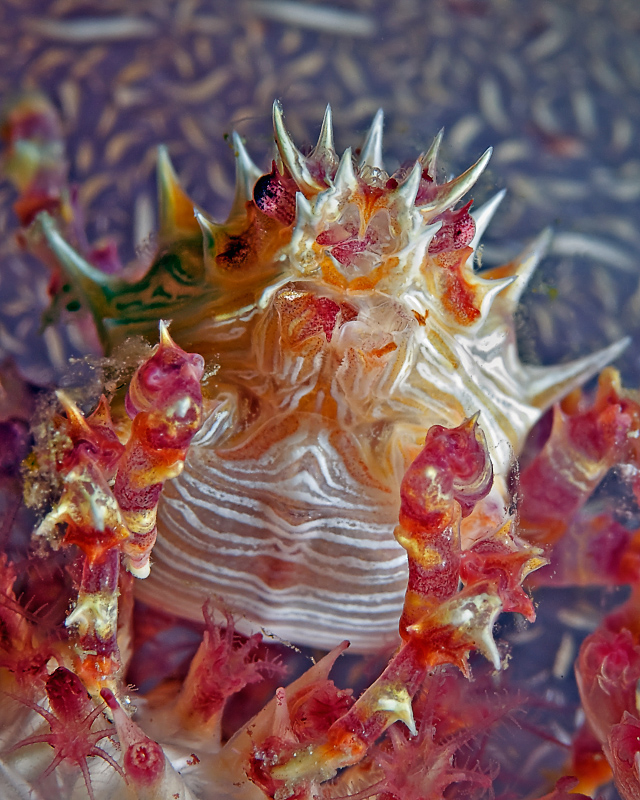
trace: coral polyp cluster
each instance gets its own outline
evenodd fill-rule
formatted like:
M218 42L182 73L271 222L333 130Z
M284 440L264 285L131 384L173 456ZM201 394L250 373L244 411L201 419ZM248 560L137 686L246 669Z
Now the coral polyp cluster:
M59 392L40 410L33 453L25 461L26 498L44 512L34 535L42 565L62 554L68 605L53 626L27 608L37 582L29 578L16 595L17 570L5 557L1 564L0 688L6 693L0 783L9 798L37 792L52 798L363 798L409 800L490 796L502 759L495 732L518 707L515 694L495 695L510 660L507 645L494 637L494 624L504 611L535 621L531 579L565 584L639 585L638 538L605 509L595 514L587 503L610 469L624 464L628 491L640 497L640 395L624 388L610 363L628 343L627 339L573 363L541 368L520 362L513 313L551 235L546 231L512 263L479 273L476 253L503 193L476 211L465 197L487 165L490 151L459 177L443 181L438 157L441 135L413 163L388 173L382 159L383 114L377 114L356 159L350 148L338 157L328 108L316 146L303 153L292 143L278 102L273 111L276 153L269 172L261 174L234 133L237 176L233 207L225 223L215 222L184 194L164 148L158 155L159 225L156 253L123 268L112 243L88 244L74 190L68 186L56 113L42 97L26 97L8 109L4 125L5 171L17 187L21 241L52 268L50 320L57 316L103 348L101 398ZM577 665L586 719L548 800L564 800L573 789L591 792L613 775L624 799L640 797L635 686L638 673L638 601L636 587L626 606L586 642ZM146 697L135 697L125 683L142 620L133 596L147 603L145 614L204 621L204 637L188 668L180 676L166 672ZM386 664L357 697L328 676L351 641L352 650L389 655ZM299 644L332 650L284 687L285 665L263 643L262 629ZM276 683L275 697L263 705L250 692L264 679ZM235 698L245 697L248 713L229 729ZM476 651L488 661L471 684L471 664ZM552 422L546 435L529 433L548 411ZM579 388L603 369L595 395ZM527 456L518 478L517 460L527 444Z

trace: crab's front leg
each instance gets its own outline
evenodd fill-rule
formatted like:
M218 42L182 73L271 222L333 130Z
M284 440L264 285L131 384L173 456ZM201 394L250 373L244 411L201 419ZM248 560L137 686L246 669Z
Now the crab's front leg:
M36 530L36 537L48 539L55 547L76 545L81 553L81 574L75 606L65 623L73 632L72 638L77 659L76 667L96 695L103 683L112 684L122 666L117 641L120 546L129 534L110 486L123 451L115 433L106 399L102 398L96 411L86 419L76 405L62 391L57 395L67 414L66 419L58 418L56 422L59 437L67 440L67 446L56 462L64 486L61 497ZM61 523L65 528L61 537L58 532Z
M122 547L127 568L135 577L144 578L149 574L149 557L156 538L156 520L158 501L165 481L178 475L182 470L189 445L202 423L202 395L200 383L204 368L204 360L199 354L188 354L173 342L165 324L160 322L160 343L151 357L140 366L132 379L125 403L128 414L133 418L132 430L119 466L114 485L114 494L130 534Z
M172 342L162 322L160 344L133 376L126 402L133 424L127 443L122 445L116 437L107 402L104 397L94 414L86 419L70 398L58 393L68 417L57 420L61 436L69 445L56 463L64 485L62 496L40 526L36 535L47 538L56 546L76 545L83 554L82 571L76 605L65 622L74 632L74 644L79 661L78 670L88 688L95 696L104 686L116 690L117 676L122 665L117 641L119 621L118 596L124 589L120 560L136 577L146 577L149 571L149 556L155 540L157 503L165 481L180 472L190 443L202 420L202 397L199 383L203 366L201 356L188 354ZM57 534L61 522L66 526L62 537Z
M428 621L457 594L460 580L461 557L460 528L461 519L472 512L477 502L487 495L493 483L493 471L484 435L477 424L477 418L470 418L453 430L434 425L428 432L423 450L410 466L402 480L399 524L394 532L397 540L408 552L409 577L404 607L400 622L400 634L405 642L424 641L427 628L434 628ZM437 656L433 653L426 657L431 665ZM450 653L443 658L451 661Z
M400 633L406 645L412 646L428 668L443 664L455 664L468 676L467 657L472 650L480 650L499 670L500 657L492 636L493 623L501 610L521 612L532 621L535 617L530 600L520 585L528 574L546 563L539 549L521 542L513 533L513 520L507 517L493 530L486 531L464 550L460 541L460 524L490 492L493 482L493 470L485 436L475 416L452 430L434 425L428 432L422 452L410 466L402 482L400 520L394 535L408 552L409 578L404 608L400 623Z
M254 759L260 759L260 769L253 769L254 779L269 796L313 796L314 786L334 776L338 769L358 763L387 728L398 720L404 722L415 735L412 701L429 670L441 664L455 664L468 676L467 658L472 650L479 649L500 669L500 658L491 634L494 620L503 607L516 605L516 589L527 572L544 563L538 551L506 536L503 525L478 542L471 562L466 559L460 544L460 523L489 492L493 482L493 471L486 441L475 417L450 430L436 425L428 432L423 450L409 467L402 482L400 520L395 535L408 553L409 577L406 599L399 627L403 643L377 681L363 693L354 705L330 726L322 736L304 746L293 737L254 749ZM466 571L466 586L460 590L461 579L470 563L475 567ZM269 768L265 767L267 749Z

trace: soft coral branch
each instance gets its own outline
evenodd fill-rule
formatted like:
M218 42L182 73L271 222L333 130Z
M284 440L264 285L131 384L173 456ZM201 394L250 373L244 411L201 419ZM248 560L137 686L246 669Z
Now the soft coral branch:
M214 622L212 602L207 602L203 608L206 625L203 640L191 663L176 704L175 711L183 727L190 735L206 741L217 731L219 736L219 726L227 699L249 684L260 681L267 675L283 674L286 670L280 663L261 657L258 650L262 638L259 633L247 638L237 634L231 614L226 613L226 629Z

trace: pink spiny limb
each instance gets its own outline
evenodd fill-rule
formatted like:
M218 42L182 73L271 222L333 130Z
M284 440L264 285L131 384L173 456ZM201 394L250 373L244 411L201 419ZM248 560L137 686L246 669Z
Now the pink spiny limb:
M46 743L54 749L55 757L43 774L43 778L50 774L62 762L66 760L73 762L80 768L85 781L89 797L94 800L94 796L87 764L87 757L100 757L108 763L124 778L125 776L121 768L108 753L96 746L100 740L114 734L113 728L93 730L93 724L102 712L103 707L95 707L78 676L64 667L59 667L49 678L46 685L46 691L51 711L47 711L31 701L21 700L21 702L31 708L43 717L49 725L51 732L25 738L10 749L12 751L31 744Z
M136 371L130 383L125 402L127 412L131 418L144 411L168 410L175 403L190 396L196 405L202 403L200 384L204 368L204 359L198 354L188 354L174 342L169 333L167 324L161 320L159 325L160 339L152 354ZM173 412L177 422L186 422Z
M402 482L400 520L395 536L409 553L409 584L401 628L405 643L379 678L340 719L329 728L324 742L311 744L302 750L283 746L282 752L270 755L269 777L290 790L330 778L341 768L360 762L369 749L391 724L400 719L415 733L411 700L423 681L428 669L441 663L454 663L468 675L467 656L472 649L481 649L499 669L500 661L492 636L492 627L501 607L500 600L480 586L457 593L460 565L459 523L491 489L493 472L484 437L474 418L451 430L434 425L428 432L423 450L410 466Z
M227 699L250 683L259 682L266 675L284 674L285 670L281 664L261 658L259 651L262 637L258 633L246 639L236 632L232 616L226 612L226 629L214 622L212 602L208 601L202 608L206 625L203 640L192 661L176 704L176 712L184 728L193 734L208 740L219 728L221 718Z
M94 461L104 474L108 481L114 476L118 463L125 449L117 437L106 398L102 395L97 407L88 418L84 416L78 407L63 391L59 390L57 396L67 416L59 421L59 425L69 437L73 445L71 451L66 452L60 465L60 471L66 475L75 467L80 459L84 458Z
M499 669L500 659L492 637L492 627L501 607L501 602L489 586L477 586L456 593L459 571L455 575L455 584L445 592L424 591L423 576L418 573L418 589L410 599L420 606L415 621L403 628L406 642L377 681L363 694L349 711L332 725L323 744L309 745L306 749L281 753L269 775L289 787L332 777L338 769L360 762L372 745L393 722L401 719L415 733L411 699L422 683L428 669L442 663L455 663L468 675L467 656L472 649L481 649ZM451 432L437 426L429 432L424 451L410 467L402 486L401 524L404 532L413 533L419 544L407 537L410 562L423 556L424 542L434 543L437 558L442 559L442 550L453 551L447 529L465 513L470 513L475 502L487 494L491 485L492 472L484 438L477 431L474 419Z
M202 423L202 397L200 382L205 364L201 356L187 353L175 344L169 335L165 322L160 322L160 342L150 358L139 367L132 379L126 401L127 412L133 417L132 431L119 464L114 486L114 493L130 534L123 546L127 568L137 577L146 577L149 572L149 556L155 542L157 504L165 481L181 473L190 442Z
M553 424L550 436L541 451L521 475L520 484L521 495L519 532L526 540L544 545L553 545L565 532L571 520L584 505L610 468L619 463L638 463L639 457L636 433L640 430L640 405L636 399L621 389L619 373L608 367L601 374L595 400L589 404L581 397L571 396L554 408Z
M467 587L479 585L493 587L493 591L500 599L503 611L521 613L531 622L535 621L535 610L531 599L522 587L522 583L529 574L547 564L547 560L542 557L542 550L524 542L513 534L513 521L509 519L493 534L476 542L461 554L460 578Z
M59 523L66 525L62 546L76 545L82 551L84 559L76 604L66 621L67 627L74 628L76 649L79 660L78 669L95 696L105 684L113 686L121 666L121 659L117 643L119 562L122 545L132 534L125 524L120 507L109 484L124 454L124 448L117 438L106 399L102 397L95 411L87 419L64 393L57 395L67 415L59 424L72 442L72 448L64 454L59 467L65 479L63 493L55 507L47 516L36 533L56 541Z
M59 523L67 524L62 541L62 546L76 545L82 552L83 565L75 608L66 618L66 627L75 628L75 645L82 664L80 668L93 693L97 694L104 680L113 680L120 666L120 658L116 641L118 613L118 578L121 546L130 533L124 524L119 507L104 474L96 462L83 451L74 467L66 476L63 493L56 506L45 518L35 534L54 540Z
M97 696L103 686L114 686L122 668L122 660L117 641L120 553L118 549L112 548L98 561L91 562L85 558L82 573L81 582L75 607L66 619L65 626L75 628L75 648L80 661L78 670L93 695Z
M428 431L423 449L407 470L401 484L401 505L399 523L394 533L399 543L407 550L409 566L409 580L403 613L400 623L400 632L404 639L409 638L408 629L430 611L432 600L442 601L453 596L458 588L460 573L460 519L470 514L475 506L491 489L493 478L492 466L483 431L477 426L477 416L467 420L454 430L435 425Z

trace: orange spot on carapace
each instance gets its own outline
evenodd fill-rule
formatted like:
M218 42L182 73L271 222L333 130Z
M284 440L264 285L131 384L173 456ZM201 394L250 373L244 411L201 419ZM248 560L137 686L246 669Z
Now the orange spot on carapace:
M442 278L443 286L442 303L447 312L453 317L458 324L466 326L474 323L480 317L480 310L477 304L476 293L472 285L466 280L464 272L466 263L473 251L470 247L465 247L458 250L439 254L434 259L435 263L442 268L443 272Z
M381 357L387 354L387 353L395 351L397 349L397 345L393 342L390 342L382 347L371 351L371 355L377 357Z
M425 326L429 313L428 309L425 309L424 315L419 313L414 309L412 313L420 326Z

